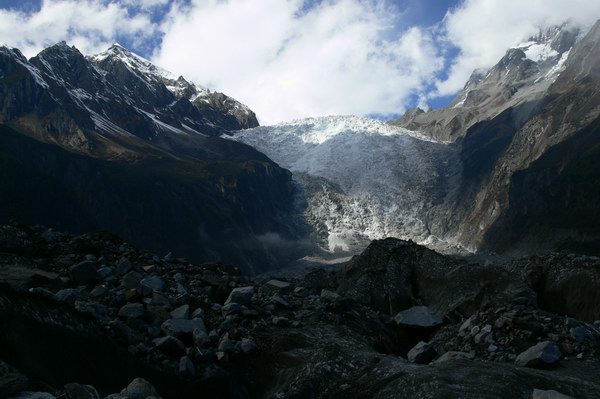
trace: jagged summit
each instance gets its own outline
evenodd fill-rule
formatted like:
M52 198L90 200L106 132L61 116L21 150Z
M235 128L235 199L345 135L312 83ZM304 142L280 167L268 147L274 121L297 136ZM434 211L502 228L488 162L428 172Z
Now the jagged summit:
M523 104L528 104L527 113L534 111L537 103L564 70L571 49L583 37L584 29L568 23L543 29L538 33L513 48L508 49L498 63L488 70L475 70L467 83L447 107L419 114L407 114L392 123L412 130L423 131L439 140L452 142L464 136L468 128L478 122L498 115L507 109L517 107ZM526 119L529 114L524 114L519 118Z
M177 148L193 148L190 142L201 136L213 136L232 130L257 126L258 122L252 111L232 98L197 86L180 76L176 76L118 44L95 56L86 57L76 48L63 41L47 48L28 61L17 49L1 48L0 68L19 71L12 80L5 82L4 93L13 103L5 103L0 112L2 120L11 122L19 129L21 125L37 138L59 143L74 151L101 156L130 154L150 145L161 151L172 151ZM27 86L18 85L19 79L32 80L36 89L25 92Z
M211 93L208 89L201 87L189 82L183 78L153 64L152 62L141 56L132 52L118 43L114 43L110 48L103 52L89 57L94 64L99 65L105 69L114 68L115 63L124 65L131 71L138 75L141 80L148 81L148 80L163 83L167 89L180 98L185 98L192 101L196 98Z

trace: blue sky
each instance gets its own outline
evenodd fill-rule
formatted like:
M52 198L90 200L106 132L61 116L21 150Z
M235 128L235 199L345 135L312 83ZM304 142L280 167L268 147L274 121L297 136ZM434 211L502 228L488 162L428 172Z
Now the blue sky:
M118 42L159 65L200 85L232 95L254 109L264 124L304 117L337 114L376 115L383 118L398 116L408 108L418 105L424 108L444 106L462 87L473 70L489 68L497 62L509 47L516 45L545 26L569 21L586 26L600 18L600 2L584 0L400 0L45 0L0 0L0 43L19 48L28 56L32 56L48 45L65 40L87 55L103 51L114 42Z

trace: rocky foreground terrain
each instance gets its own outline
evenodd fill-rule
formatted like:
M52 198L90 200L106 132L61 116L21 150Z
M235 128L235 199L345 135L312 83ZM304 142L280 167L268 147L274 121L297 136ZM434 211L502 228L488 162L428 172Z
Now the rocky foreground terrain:
M108 232L73 236L43 228L12 224L0 228L0 398L181 398L185 397L294 398L599 398L600 388L600 258L558 252L514 261L481 263L444 256L408 241L389 239L374 241L364 252L347 263L331 269L314 268L293 278L249 278L234 267L218 263L194 264L170 254L160 257L137 249Z

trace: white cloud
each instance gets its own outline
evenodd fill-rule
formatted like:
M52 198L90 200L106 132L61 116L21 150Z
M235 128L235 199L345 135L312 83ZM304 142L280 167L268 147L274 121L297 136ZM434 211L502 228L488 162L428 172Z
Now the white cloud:
M447 14L444 22L445 39L453 45L459 48L461 52L452 65L448 79L438 84L439 95L452 94L461 89L473 70L492 67L502 57L508 48L517 45L525 39L535 34L540 28L561 24L569 20L576 24L588 26L594 23L600 16L600 1L577 0L466 0L458 7Z
M171 0L122 0L121 3L128 6L133 7L138 7L142 9L151 9L157 7L164 6L170 3Z
M13 10L0 9L0 42L20 49L26 56L33 56L46 47L60 41L64 40L74 45L85 54L89 54L104 50L115 41L116 35L126 35L134 41L150 36L156 31L156 27L146 15L139 13L131 15L125 6L117 3L98 0L44 0L39 10L33 13L26 13Z
M155 54L154 61L166 68L190 78L194 81L234 96L254 109L263 122L271 123L301 117L334 114L389 114L401 112L409 96L419 92L426 81L430 81L443 65L428 34L417 28L411 28L398 35L393 16L399 14L383 1L367 0L328 0L311 9L303 9L303 0L195 0L188 6L173 7L163 27L164 35L162 45Z

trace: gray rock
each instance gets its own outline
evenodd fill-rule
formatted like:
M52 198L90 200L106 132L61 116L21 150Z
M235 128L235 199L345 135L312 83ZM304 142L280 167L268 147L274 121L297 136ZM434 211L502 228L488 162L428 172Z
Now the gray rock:
M189 306L190 305L186 304L177 308L170 312L170 315L172 319L189 319Z
M181 273L177 272L174 276L175 281L179 283L185 283L186 281L186 280L185 276Z
M201 347L210 342L209 336L208 335L205 330L199 329L194 329L192 333L194 343L197 347Z
M271 299L271 301L276 307L286 309L290 307L290 303L279 295L274 295Z
M143 278L140 282L141 285L149 288L154 291L161 291L165 288L165 283L160 277L156 276L148 276L150 277Z
M272 320L272 324L276 326L282 326L280 327L288 326L290 325L290 321L288 318L284 317L273 317Z
M474 359L474 355L470 353L465 352L453 351L448 351L433 362L436 363L440 363L449 361L454 360L465 359L470 360Z
M75 383L70 383L65 385L65 389L68 398L75 399L100 399L100 395L94 387L90 385L86 385Z
M131 303L127 304L120 308L118 315L119 317L128 318L138 318L144 316L144 308L143 304L139 303Z
M194 318L200 318L204 319L205 315L205 313L203 309L201 308L196 308L192 313L191 317Z
M265 287L270 290L275 292L284 294L290 292L292 287L291 288L291 284L286 282L274 279L273 279L265 283Z
M536 345L519 354L515 360L515 365L525 367L542 368L554 365L561 359L561 353L558 347L555 343L549 341L545 341L539 343Z
M566 395L554 390L544 390L534 389L534 390L532 394L532 399L576 399L571 396Z
M99 269L98 268L98 273L101 279L104 280L105 280L114 274L114 272L112 268L104 266Z
M436 350L431 344L421 341L420 340L408 353L407 358L410 362L420 364L427 364L433 360L437 354Z
M254 294L254 286L248 286L242 287L234 288L231 292L228 298L225 302L225 305L231 303L237 303L243 305L247 305L251 303L251 300Z
M135 271L131 271L125 275L122 280L122 286L129 289L137 289L143 276L139 273Z
M93 298L98 298L103 296L107 293L108 289L107 287L103 285L100 285L96 287L90 292L90 297Z
M191 335L196 328L202 331L206 332L206 328L202 319L197 318L192 320L180 319L170 319L165 321L161 326L161 330L167 335L178 337L181 337L190 334Z
M179 373L182 377L187 378L194 378L196 374L196 368L194 364L189 357L185 356L180 357L179 366Z
M220 341L218 346L218 350L227 353L235 353L239 352L238 346L237 345L235 341L230 339L227 334Z
M117 270L116 270L119 275L123 275L129 272L132 268L132 267L131 263L127 257L123 257L118 261L117 266Z
M569 334L570 332L570 335L575 341L579 342L583 342L589 339L589 335L588 330L585 326L581 325L570 329Z
M336 301L341 299L342 298L340 295L333 291L326 289L322 289L320 296L324 299L330 301Z
M24 391L19 393L14 396L11 396L10 399L55 399L57 398L53 395L49 393L45 392L38 392Z
M241 313L241 306L240 304L231 302L225 305L220 309L223 316L226 316L230 314L237 314Z
M157 338L153 340L153 342L157 348L167 356L175 357L182 356L185 352L185 346L180 340L175 337L171 336L167 336L165 337Z
M154 273L156 270L156 266L154 265L146 265L148 266L143 266L142 269L147 273Z
M96 263L93 261L84 261L72 266L69 270L69 275L71 279L75 284L80 285L86 285L100 280L100 277L96 269Z
M154 397L159 398L160 396L154 387L146 380L142 378L136 378L120 393L130 399L145 399L149 397Z
M434 312L426 306L415 306L411 308L400 312L394 317L395 322L400 326L413 328L430 329L437 327L443 323L441 318Z
M246 354L251 354L257 352L258 348L254 340L245 338L243 338L240 345L241 351Z
M28 379L8 364L0 360L0 398L8 397L26 388L28 381Z
M69 288L71 289L63 289L59 291L55 294L56 299L61 302L71 303L72 304L76 301L77 301L83 298L82 297L81 292L77 289Z

